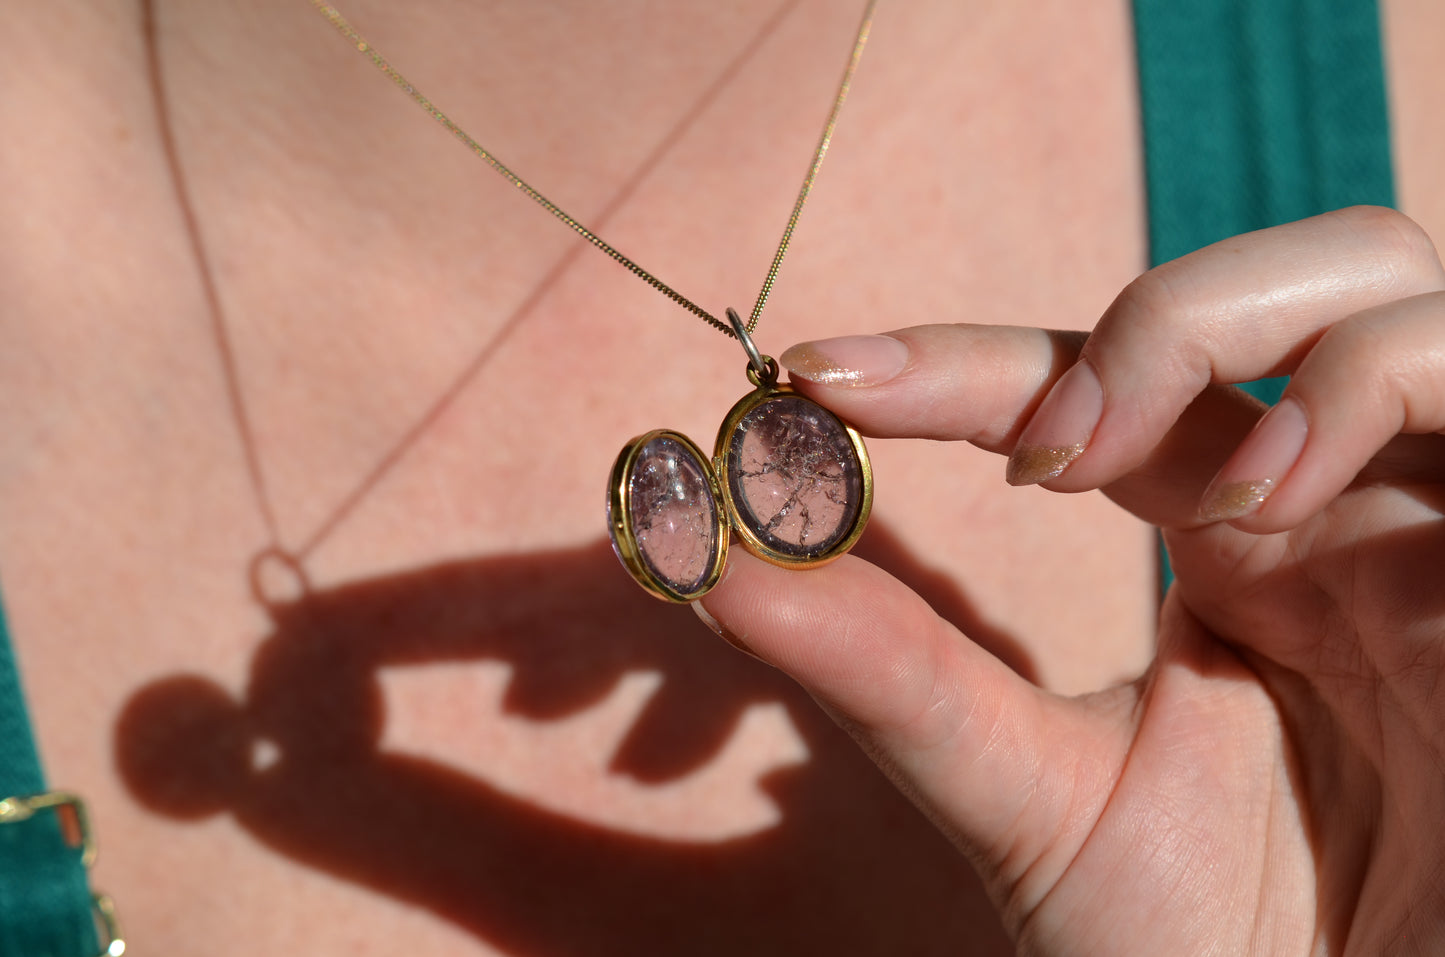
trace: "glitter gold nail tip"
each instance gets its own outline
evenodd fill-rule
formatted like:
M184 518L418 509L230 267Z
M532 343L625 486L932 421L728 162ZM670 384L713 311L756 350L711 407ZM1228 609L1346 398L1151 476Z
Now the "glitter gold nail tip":
M1009 460L1006 477L1007 483L1017 486L1035 484L1057 477L1084 451L1085 443L1077 443L1069 446L1034 446L1017 448Z
M1277 484L1273 478L1225 483L1210 492L1199 509L1199 519L1205 522L1227 521L1248 515L1259 508Z
M782 354L779 361L793 376L823 385L870 386L888 382L904 370L909 358L907 344L892 337L876 335L858 335L801 343L791 347Z

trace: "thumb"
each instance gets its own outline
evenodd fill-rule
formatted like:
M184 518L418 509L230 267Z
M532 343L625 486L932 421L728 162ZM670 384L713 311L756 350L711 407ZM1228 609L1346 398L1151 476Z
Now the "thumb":
M1034 687L960 633L903 584L875 566L851 555L806 574L775 567L739 550L732 552L726 577L703 600L699 616L726 639L790 674L852 735L897 785L976 863L1008 920L1029 913L1068 866L1104 805L1123 764L1134 697L1132 687L1079 699L1064 699Z

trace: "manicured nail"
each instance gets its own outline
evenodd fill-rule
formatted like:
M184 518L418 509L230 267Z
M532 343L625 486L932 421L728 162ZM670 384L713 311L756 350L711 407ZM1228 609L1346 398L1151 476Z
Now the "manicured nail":
M1308 434L1308 422L1304 408L1295 398L1287 397L1282 400L1261 419L1220 471L1204 494L1198 514L1201 521L1214 522L1237 519L1257 511L1288 473L1301 454Z
M892 337L877 335L861 335L840 337L797 344L786 350L778 360L792 375L818 384L853 386L871 386L880 384L897 376L907 364L909 353L906 343Z
M690 605L700 620L714 633L738 650L760 661L762 660L749 648L705 609L700 601L692 601Z
M1097 374L1087 360L1080 360L1055 383L1021 436L1008 462L1006 480L1013 486L1035 484L1060 476L1083 451L1099 422L1103 408L1103 393Z

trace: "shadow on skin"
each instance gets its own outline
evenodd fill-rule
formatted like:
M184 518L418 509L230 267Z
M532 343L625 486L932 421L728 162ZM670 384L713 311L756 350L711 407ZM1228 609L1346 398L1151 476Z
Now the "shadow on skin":
M788 679L712 639L686 609L655 602L626 580L605 543L580 549L442 565L305 594L272 610L273 631L255 650L248 687L240 701L207 677L180 674L158 680L133 694L117 723L115 744L120 772L134 797L152 812L184 821L228 812L260 842L299 862L427 909L505 950L531 954L987 954L1012 952L968 865ZM652 839L540 808L436 762L378 749L385 719L378 675L382 667L432 662L505 661L514 669L504 707L538 722L580 712L602 701L626 672L656 671L663 679L615 755L613 769L648 783L675 780L707 764L728 741L745 709L755 704L781 703L809 749L808 761L769 773L759 784L780 809L780 824L743 837L708 843ZM921 590L1018 668L1026 664L1016 644L981 624L965 597L907 557L887 529L874 526L860 551ZM262 768L252 767L253 743L274 743L278 756Z
M292 602L267 604L273 628L254 652L248 684L239 698L206 676L180 674L158 679L130 697L114 729L117 765L133 797L154 813L182 821L227 812L260 843L300 863L424 908L507 951L536 955L1004 954L1012 952L966 863L789 680L711 638L686 609L656 603L627 581L605 543L580 549L441 565L302 594ZM628 672L655 671L662 681L613 757L612 770L649 784L677 780L713 760L752 704L782 704L809 750L808 762L774 771L759 783L780 810L780 824L742 838L707 843L649 839L541 808L440 763L378 748L386 724L378 673L388 666L465 661L503 661L513 673L504 704L516 716L546 722L599 705ZM224 313L184 159L177 148L156 3L140 4L148 78L156 105L159 145L166 158L259 508L273 539L279 538L231 344L235 328ZM303 557L327 538L490 360L585 246L579 242L554 263L526 300L298 549ZM876 522L858 551L912 583L945 615L1024 673L1028 666L1014 642L981 623L967 600L946 579L916 564ZM601 228L797 4L784 1L600 211L591 225ZM275 760L253 765L257 742L273 745Z

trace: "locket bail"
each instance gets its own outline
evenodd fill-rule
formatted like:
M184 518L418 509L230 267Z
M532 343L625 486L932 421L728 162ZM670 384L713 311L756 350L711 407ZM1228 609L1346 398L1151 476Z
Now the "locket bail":
M614 546L627 569L646 590L669 601L692 601L704 594L721 578L729 538L734 532L749 551L774 564L802 568L823 564L846 552L862 533L870 511L873 491L871 466L860 434L832 413L778 381L779 363L757 351L748 327L734 309L726 309L726 324L638 265L528 184L440 110L370 45L326 0L311 0L313 7L384 74L482 161L595 247L710 326L736 337L748 355L748 379L755 388L732 407L720 430L711 461L689 438L670 430L655 430L635 438L620 453L609 480L608 523ZM769 297L803 207L822 163L871 27L876 0L867 0L852 50L820 138L749 321L755 325Z
M775 360L770 356L765 356L760 353L738 312L733 307L726 307L725 314L734 334L747 354L750 362L748 376L753 385L760 387L771 387L776 384L779 368Z

